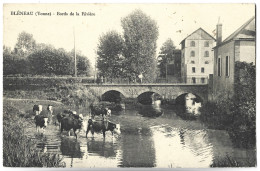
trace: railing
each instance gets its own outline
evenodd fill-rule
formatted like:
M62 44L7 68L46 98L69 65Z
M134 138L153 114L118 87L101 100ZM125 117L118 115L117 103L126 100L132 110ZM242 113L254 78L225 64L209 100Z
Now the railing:
M163 78L158 78L153 82L152 83L145 80L135 79L137 80L131 80L127 78L109 78L99 79L101 78L96 79L89 77L4 77L3 81L5 85L21 85L40 84L45 85L51 84L55 85L56 84L69 83L73 83L94 84L124 84L128 85L137 84L185 84L208 84L208 77L206 76L197 76L195 77L183 77L167 78L169 79Z

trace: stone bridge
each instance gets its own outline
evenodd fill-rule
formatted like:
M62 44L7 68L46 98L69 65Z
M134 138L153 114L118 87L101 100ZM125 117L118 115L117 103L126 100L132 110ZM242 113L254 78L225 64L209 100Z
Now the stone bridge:
M166 83L168 84L98 84L84 84L87 88L95 92L97 96L101 97L105 92L112 91L112 90L120 92L125 98L136 98L143 93L148 92L152 92L157 93L163 97L163 98L170 99L175 99L179 96L186 93L192 93L200 97L204 101L202 102L207 102L208 100L208 84L172 84Z

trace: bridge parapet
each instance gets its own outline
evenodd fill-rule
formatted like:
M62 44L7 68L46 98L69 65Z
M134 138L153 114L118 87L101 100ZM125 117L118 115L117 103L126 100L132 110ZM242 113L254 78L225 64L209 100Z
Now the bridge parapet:
M125 98L136 98L141 94L147 92L154 92L159 94L165 98L168 99L175 99L179 96L185 93L191 93L195 94L199 96L203 99L204 102L208 101L208 85L206 84L183 84L179 83L179 84L166 83L162 84L154 83L148 83L144 84L83 84L87 87L95 92L100 97L105 93L112 90L117 91L123 94Z

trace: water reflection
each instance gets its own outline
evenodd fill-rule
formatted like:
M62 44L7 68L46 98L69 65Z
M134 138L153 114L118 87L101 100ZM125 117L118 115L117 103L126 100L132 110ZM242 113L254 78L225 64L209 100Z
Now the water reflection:
M90 140L87 143L87 145L88 153L93 155L93 154L95 155L102 156L106 158L112 157L116 157L117 144L116 144L112 142L106 142L105 140L101 141L95 141L94 138Z
M156 166L159 167L183 167L187 168L194 167L209 167L212 161L213 151L211 144L208 141L207 134L205 131L195 130L179 130L175 128L169 129L168 126L156 126L152 128L153 132L154 145L156 150ZM168 135L171 134L171 136Z
M62 155L71 157L72 158L82 158L83 154L83 152L81 152L80 146L79 142L75 139L68 138L66 137L61 139L61 143L60 148Z
M154 143L152 137L152 133L150 129L148 128L139 128L129 130L122 132L121 138L122 144L122 157L120 166L123 167L154 167L155 165L155 158L156 158L155 154Z
M153 105L142 105L140 106L138 111L139 113L140 114L145 117L148 117L155 118L163 115L163 111L161 107L160 106L160 105L155 104Z

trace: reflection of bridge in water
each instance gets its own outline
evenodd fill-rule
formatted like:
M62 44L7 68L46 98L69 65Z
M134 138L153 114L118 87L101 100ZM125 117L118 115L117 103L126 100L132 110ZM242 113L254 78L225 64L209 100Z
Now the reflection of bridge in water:
M113 91L114 92L118 92L123 95L124 98L133 98L135 99L142 94L148 92L153 92L158 94L162 96L162 98L167 99L175 99L179 96L187 93L191 93L196 95L200 97L204 102L208 101L208 84L181 84L183 83L174 84L164 83L166 84L159 83L161 84L155 83L151 83L147 84L84 84L87 88L93 91L97 96L102 97L105 93Z

